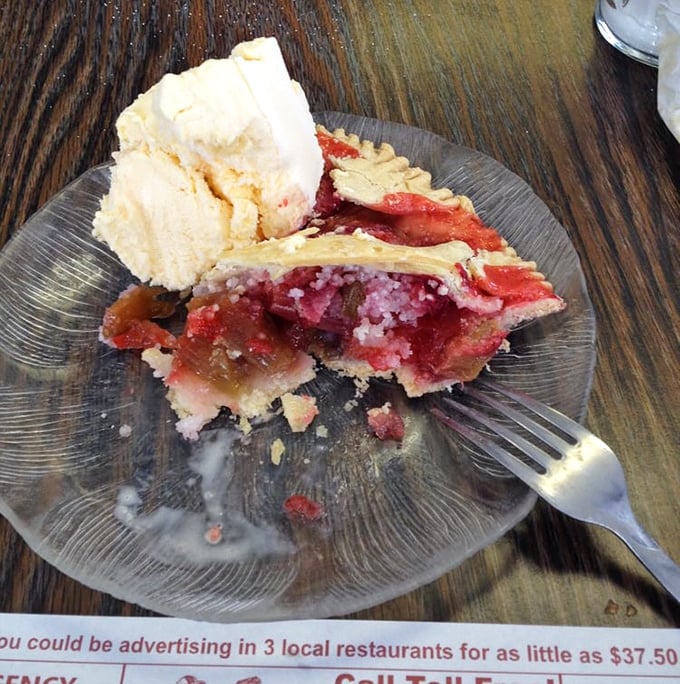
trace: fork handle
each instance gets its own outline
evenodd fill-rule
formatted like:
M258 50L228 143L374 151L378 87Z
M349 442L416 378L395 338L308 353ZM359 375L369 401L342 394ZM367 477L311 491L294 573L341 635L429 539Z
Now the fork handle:
M633 516L627 516L626 520L619 519L604 526L621 538L648 570L675 599L680 603L680 566L673 561L662 549L656 541L647 533Z

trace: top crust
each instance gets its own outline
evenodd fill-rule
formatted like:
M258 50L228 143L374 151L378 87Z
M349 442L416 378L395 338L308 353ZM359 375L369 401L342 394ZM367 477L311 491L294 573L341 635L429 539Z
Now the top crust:
M361 156L354 158L331 157L336 168L330 174L337 192L347 200L366 206L379 203L386 194L404 192L420 195L443 205L462 208L471 213L475 213L471 200L463 195L456 195L448 188L432 188L432 175L423 169L410 165L410 161L405 157L397 155L393 147L387 143L382 143L378 146L367 140L361 140L356 134L348 134L342 129L335 129L331 132L317 124L317 129L356 149Z
M214 288L231 276L250 269L265 269L271 279L275 280L294 268L312 266L362 266L390 272L437 276L456 294L460 304L477 311L474 302L464 296L459 265L471 276L482 275L485 265L521 267L531 272L535 279L543 282L547 292L552 288L532 261L525 261L502 239L500 249L494 251L474 250L464 242L456 240L432 246L416 247L383 242L358 229L347 235L327 234L315 236L316 228L310 227L283 238L273 238L241 248L224 252L213 269L206 273L198 290ZM346 200L364 206L375 206L391 193L409 193L422 196L443 206L457 208L475 215L472 201L464 195L457 195L447 188L433 189L431 173L411 165L406 157L398 156L391 145L384 143L378 145L338 128L331 132L317 124L317 130L357 150L361 157L342 157L330 155L335 168L330 171L336 192Z

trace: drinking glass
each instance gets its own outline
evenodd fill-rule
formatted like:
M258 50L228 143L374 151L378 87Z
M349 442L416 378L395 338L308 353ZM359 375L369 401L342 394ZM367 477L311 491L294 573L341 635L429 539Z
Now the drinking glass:
M632 58L652 66L658 66L658 45L659 33L657 25L657 9L662 3L674 11L680 11L680 0L597 0L595 12L595 22L602 36L613 46Z

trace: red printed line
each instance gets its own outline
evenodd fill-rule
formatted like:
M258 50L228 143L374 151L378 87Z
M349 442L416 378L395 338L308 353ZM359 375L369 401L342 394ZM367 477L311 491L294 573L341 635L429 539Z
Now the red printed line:
M360 671L378 673L390 673L394 672L414 674L425 674L486 675L514 676L512 675L540 676L540 673L522 673L503 671L496 671L492 673L487 670L438 669L406 668L356 667L349 665L344 667L335 665L331 666L306 666L298 664L284 665L271 665L255 664L245 665L227 664L218 666L206 665L199 663L186 663L180 667L192 667L198 671L217 667L227 670L244 670L256 673L264 671L272 672L279 671L299 671L303 670L307 673L314 672L335 672L339 673L349 671L355 672ZM157 669L169 667L177 668L181 666L175 664L171 665L156 663L129 663L129 669L152 667ZM549 673L547 677L559 677L560 675ZM556 680L555 684L563 684L562 680Z
M197 668L245 669L255 671L268 670L273 671L277 670L334 671L340 672L346 670L370 672L390 672L460 674L464 675L533 676L557 677L557 684L565 684L565 677L577 684L581 684L581 678L615 678L651 681L668 681L680 683L677 674L666 675L620 674L608 672L592 673L579 673L569 674L550 672L539 672L496 670L475 670L452 667L446 668L390 667L382 667L356 666L351 664L341 665L327 665L301 666L297 664L286 665L282 664L270 665L256 663L244 664L231 663L220 665L213 665L197 663L182 663L181 667L191 665ZM129 667L177 667L177 664L155 663L129 663Z
M678 674L634 674L607 672L591 673L566 673L496 670L491 669L477 670L456 667L456 663L452 662L449 667L428 668L412 667L381 667L378 663L370 666L350 663L326 665L303 666L305 670L317 670L321 671L350 669L354 671L379 672L452 673L469 674L508 675L557 677L557 684L565 684L570 681L580 682L582 678L594 678L605 677L623 680L680 682ZM243 662L203 663L192 660L177 662L154 662L77 660L10 658L0 658L0 663L21 663L56 664L76 666L95 666L99 665L122 666L120 683L123 684L127 667L199 667L203 669L247 669L270 670L297 670L302 668L297 664L288 665L282 664L270 665L263 663Z

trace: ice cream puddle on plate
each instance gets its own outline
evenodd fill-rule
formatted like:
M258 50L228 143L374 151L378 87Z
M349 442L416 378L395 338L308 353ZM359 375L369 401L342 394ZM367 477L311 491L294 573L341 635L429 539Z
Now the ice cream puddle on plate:
M290 554L293 550L293 546L276 527L264 522L256 524L246 519L243 513L234 506L230 506L230 498L238 502L239 496L233 492L234 458L233 443L237 436L233 430L221 429L212 432L208 438L193 446L188 466L197 477L204 512L197 512L178 506L161 505L151 512L143 512L143 491L131 484L120 488L114 514L119 521L142 538L152 555L160 560L179 561L184 564L203 566L214 562L231 563L272 556Z

